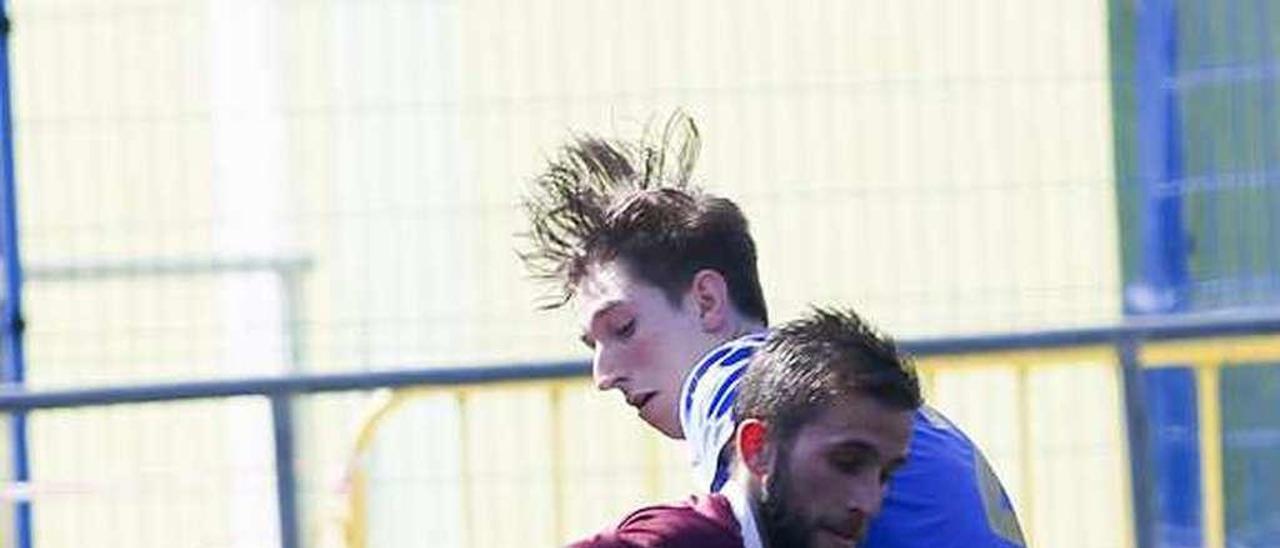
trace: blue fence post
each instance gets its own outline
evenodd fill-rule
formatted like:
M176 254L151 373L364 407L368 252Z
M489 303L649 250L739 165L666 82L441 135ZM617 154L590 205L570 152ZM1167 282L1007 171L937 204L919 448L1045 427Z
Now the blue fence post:
M3 382L11 386L21 386L25 379L25 359L23 347L24 324L21 306L22 274L18 242L17 214L12 120L10 107L9 22L6 1L0 0L0 241L3 269L4 296L0 327L3 331L3 349L4 353ZM14 482L27 483L30 479L27 443L26 412L16 412L11 415L10 426L12 473ZM31 526L31 506L28 500L19 500L14 506L14 545L18 548L32 547Z
M1136 116L1136 160L1140 202L1139 210L1141 262L1137 276L1125 290L1126 313L1138 315L1185 311L1189 305L1190 289L1187 257L1188 245L1182 212L1183 161L1182 132L1175 77L1177 69L1177 16L1175 0L1146 0L1135 4L1136 31L1134 69L1134 97Z
M1180 112L1178 76L1179 48L1178 23L1178 4L1176 0L1146 0L1134 3L1134 66L1133 92L1136 123L1135 152L1139 223L1138 246L1141 259L1137 272L1124 294L1125 313L1131 316L1156 315L1186 312L1191 306L1192 291L1189 267L1189 236L1184 225L1183 206L1184 177L1183 130ZM1171 465L1157 458L1149 432L1152 427L1144 392L1145 378L1138 361L1138 342L1132 338L1118 341L1122 365L1133 502L1135 540L1139 548L1153 547L1160 524L1168 520L1157 509L1156 496L1174 486L1157 484L1153 468Z
M1135 542L1136 548L1152 548L1154 535L1154 488L1149 470L1152 460L1150 456L1150 438L1139 356L1139 340L1133 336L1123 336L1115 342L1121 367L1122 392L1126 425L1126 432L1129 449L1129 459Z
M269 395L272 413L275 457L277 502L279 517L281 548L296 548L300 546L298 536L298 513L296 501L296 480L294 442L293 436L294 426L292 416L290 393L282 391Z

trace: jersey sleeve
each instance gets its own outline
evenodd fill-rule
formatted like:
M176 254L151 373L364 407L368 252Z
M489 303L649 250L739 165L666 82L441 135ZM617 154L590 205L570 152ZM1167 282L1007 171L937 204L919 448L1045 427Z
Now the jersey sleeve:
M1025 540L1010 500L982 452L953 424L933 408L924 406L916 413L908 463L893 476L880 514L872 524L864 545L871 548L904 548L917 546L946 547L982 546L996 548L1016 548L1025 546Z
M695 501L683 504L646 507L628 515L616 528L569 545L573 548L724 548L739 547L743 544L735 523L722 516L718 519L694 508Z

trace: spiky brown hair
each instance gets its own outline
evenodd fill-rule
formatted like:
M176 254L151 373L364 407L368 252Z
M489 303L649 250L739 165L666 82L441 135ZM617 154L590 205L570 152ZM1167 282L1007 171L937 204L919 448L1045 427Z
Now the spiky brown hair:
M704 193L690 182L701 145L697 128L690 116L678 111L669 118L657 143L647 137L634 142L580 134L559 150L522 201L530 222L530 230L522 235L527 247L518 253L532 276L556 288L543 308L557 308L572 299L588 266L620 259L633 275L661 289L675 303L700 269L714 269L726 278L731 299L741 312L764 322L768 319L757 272L755 249L745 217L733 201Z

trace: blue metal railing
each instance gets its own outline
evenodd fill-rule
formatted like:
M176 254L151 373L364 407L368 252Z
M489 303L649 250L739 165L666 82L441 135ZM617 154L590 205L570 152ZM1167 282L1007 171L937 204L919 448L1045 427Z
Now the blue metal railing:
M4 292L2 309L0 313L0 335L3 339L3 382L20 386L25 380L25 357L23 343L22 284L23 280L17 234L17 209L9 69L9 22L6 1L0 0L0 251L2 258ZM27 422L24 412L12 413L10 424L12 478L19 482L28 481L30 476L27 446ZM15 507L13 543L19 548L31 548L31 508L29 502L19 501Z
M294 426L288 403L293 395L417 386L448 386L477 385L517 381L559 380L589 376L590 368L586 362L565 362L474 367L427 368L328 374L259 377L100 387L29 390L16 386L0 391L0 412L17 416L36 410L250 396L267 397L272 408L281 545L286 548L297 548L299 526L295 493L296 480L293 441ZM942 338L902 342L902 349L919 357L1007 351L1098 346L1114 346L1125 370L1137 371L1140 345L1147 342L1201 338L1280 334L1280 310L1263 313L1146 319L1109 327L1056 330L1029 333ZM1135 496L1146 496L1143 449L1146 438L1135 438L1135 433L1145 432L1146 419L1135 375L1123 375L1126 403L1125 407L1130 453L1134 468ZM1136 521L1139 540L1146 541L1151 537L1141 533L1143 521ZM1144 514L1135 504L1135 520L1150 518Z
M34 391L11 387L0 391L0 413L17 413L41 409L65 408L251 396L274 396L429 385L438 386L474 385L515 381L553 380L582 377L590 374L589 363L578 361L468 367L424 367L360 372L249 377L81 388L65 388ZM1105 345L1117 346L1127 342L1150 342L1183 339L1280 334L1280 310L1243 314L1219 314L1137 319L1117 326L1038 331L1023 333L950 337L901 341L900 349L917 357Z

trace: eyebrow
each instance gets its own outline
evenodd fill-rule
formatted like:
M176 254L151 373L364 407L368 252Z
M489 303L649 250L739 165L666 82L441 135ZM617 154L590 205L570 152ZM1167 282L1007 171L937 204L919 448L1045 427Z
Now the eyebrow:
M882 465L892 474L907 463L908 455L898 455L885 461L883 460L883 456L875 445L862 439L855 438L837 441L831 445L830 450L845 450L856 451L862 454L869 454L882 461Z
M831 444L831 449L836 450L854 450L866 453L870 453L878 457L880 456L879 450L872 444L866 441L859 439L849 439L845 440L841 440Z
M838 441L830 445L829 450L834 451L853 451L863 455L869 455L889 466L894 467L900 466L907 460L902 456L897 456L884 463L884 456L875 445L867 441L860 439L849 439Z

